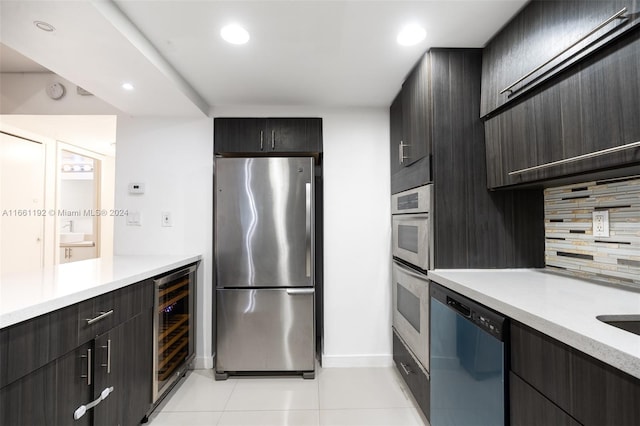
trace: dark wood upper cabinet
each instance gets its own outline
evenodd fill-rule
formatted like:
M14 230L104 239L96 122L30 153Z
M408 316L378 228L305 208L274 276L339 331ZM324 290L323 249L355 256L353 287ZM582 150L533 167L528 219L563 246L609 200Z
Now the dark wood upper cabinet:
M640 141L640 83L640 30L629 33L595 53L559 77L549 81L535 91L485 121L487 172L487 187L496 188L561 180L564 184L596 178L608 178L640 173L640 146L629 145ZM604 151L625 146L623 150L612 152Z
M433 208L432 212L435 268L543 267L544 263L543 199L541 190L489 192L486 186L487 178L483 124L479 115L480 83L482 53L481 49L431 49L414 69L412 75L426 65L429 71L419 71L423 75L429 76L428 85L422 88L423 96L414 98L428 99L428 108L421 116L413 119L422 121L421 125L413 124L409 128L426 128L428 135L424 139L423 157L405 167L401 166L399 143L403 134L401 115L405 116L404 90L409 86L405 85L390 107L391 192L395 193L433 182Z
M408 75L390 108L390 125L391 187L392 193L396 193L431 182L431 130L430 79L430 52L426 52L419 60Z
M322 118L215 118L214 123L214 152L220 154L256 154L289 153L315 153L322 152Z
M403 126L402 103L402 92L399 92L390 107L390 172L392 177L404 167L400 161L400 145L403 140Z
M270 145L270 140L266 126L266 119L262 118L216 118L214 121L214 148L216 153L235 153L252 152L256 151L261 152L266 152Z
M428 51L415 66L403 84L401 92L402 112L403 146L402 151L404 158L400 159L402 165L406 167L429 155L431 151L431 130L430 97L430 55Z
M431 49L432 143L433 209L434 259L436 268L479 268L544 267L544 226L543 198L541 190L500 191L489 192L486 187L486 167L484 159L485 148L483 126L478 114L480 91L481 49Z
M488 43L483 52L482 95L480 113L483 117L512 102L521 96L538 88L543 83L569 69L592 54L640 24L638 0L613 0L599 1L569 0L533 0L528 4ZM627 9L624 19L615 18L595 32L591 32L623 9Z

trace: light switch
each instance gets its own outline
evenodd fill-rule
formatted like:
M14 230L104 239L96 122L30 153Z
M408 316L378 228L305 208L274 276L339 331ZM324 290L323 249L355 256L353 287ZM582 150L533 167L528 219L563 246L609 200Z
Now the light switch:
M609 210L597 210L592 213L592 217L593 237L609 237Z
M129 211L128 215L126 216L126 220L127 226L141 226L141 213L137 211Z

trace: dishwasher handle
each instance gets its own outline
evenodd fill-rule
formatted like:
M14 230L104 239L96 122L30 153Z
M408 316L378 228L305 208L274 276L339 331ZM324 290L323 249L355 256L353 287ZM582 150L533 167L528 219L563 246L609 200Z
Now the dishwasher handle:
M449 306L455 310L462 315L467 318L471 318L471 310L469 307L462 303L454 299L449 296L448 295L446 299L448 307Z

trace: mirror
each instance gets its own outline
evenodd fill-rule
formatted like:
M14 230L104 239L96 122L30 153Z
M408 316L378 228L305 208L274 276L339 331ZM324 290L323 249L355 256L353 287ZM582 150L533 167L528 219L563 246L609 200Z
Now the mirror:
M100 160L68 150L60 150L59 173L60 179L58 212L57 216L58 222L57 227L60 252L59 257L59 263L66 263L98 257L99 239L100 213L99 180Z

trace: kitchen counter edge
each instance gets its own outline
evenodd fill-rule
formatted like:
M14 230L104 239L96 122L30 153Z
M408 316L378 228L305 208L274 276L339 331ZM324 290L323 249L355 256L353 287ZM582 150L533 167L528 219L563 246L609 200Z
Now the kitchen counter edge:
M29 285L49 288L45 290L40 289L42 294L52 293L49 297L45 296L35 297L31 303L16 298L15 308L4 303L0 311L0 329L2 329L107 293L200 261L202 261L202 255L190 255L154 256L117 256L87 260L54 266L33 274L16 275L0 283L0 294L21 291L14 287L20 285L25 293ZM73 281L83 280L87 285L69 292L61 292L57 290L64 278L73 275ZM25 298L30 296L25 294Z

